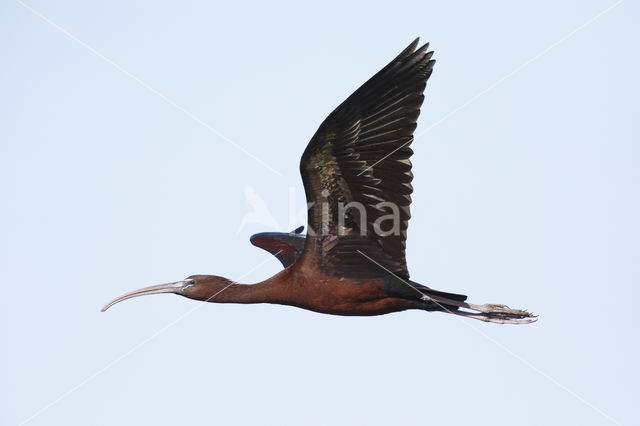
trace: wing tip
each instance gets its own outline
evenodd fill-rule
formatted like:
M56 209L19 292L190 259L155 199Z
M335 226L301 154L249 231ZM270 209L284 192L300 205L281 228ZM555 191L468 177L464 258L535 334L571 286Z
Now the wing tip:
M430 46L430 42L427 42L422 45L423 46L417 47L419 44L420 37L417 37L405 50L411 48L411 53L424 52L427 54L433 55L433 51L431 51L427 52Z
M419 43L419 37L418 37L412 41L391 63L401 60L414 54Z

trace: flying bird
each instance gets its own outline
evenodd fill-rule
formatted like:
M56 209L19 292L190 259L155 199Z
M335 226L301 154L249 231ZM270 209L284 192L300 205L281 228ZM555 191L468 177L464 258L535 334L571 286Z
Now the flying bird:
M268 303L294 306L321 313L348 316L372 316L413 309L452 314L493 323L523 324L535 321L536 317L525 310L512 309L504 305L467 303L465 295L439 291L410 280L405 254L412 188L411 142L424 97L423 93L434 66L433 51L428 51L428 43L419 48L417 39L387 65L353 93L324 120L302 154L300 169L309 210L306 235L299 229L291 233L264 233L251 236L251 242L275 255L286 269L263 281L250 285L237 283L226 278L210 275L193 275L181 281L148 287L127 293L109 302L102 311L121 301L138 296L163 293L173 293L195 300L218 303Z

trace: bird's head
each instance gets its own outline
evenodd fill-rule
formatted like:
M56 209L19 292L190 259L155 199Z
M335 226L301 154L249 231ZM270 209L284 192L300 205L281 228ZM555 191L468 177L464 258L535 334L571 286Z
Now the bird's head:
M115 304L130 298L154 294L169 293L177 294L194 300L207 301L213 298L216 294L233 285L234 282L223 277L208 275L193 275L183 280L170 283L151 286L132 291L124 294L108 302L101 310L103 312Z

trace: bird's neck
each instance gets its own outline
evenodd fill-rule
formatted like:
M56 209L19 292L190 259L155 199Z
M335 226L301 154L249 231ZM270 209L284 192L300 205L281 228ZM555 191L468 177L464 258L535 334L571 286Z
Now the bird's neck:
M268 280L255 284L242 284L233 282L229 280L216 280L215 282L211 282L201 285L197 291L187 297L203 301L214 303L241 303L245 304L258 303L272 303L277 301L277 286Z

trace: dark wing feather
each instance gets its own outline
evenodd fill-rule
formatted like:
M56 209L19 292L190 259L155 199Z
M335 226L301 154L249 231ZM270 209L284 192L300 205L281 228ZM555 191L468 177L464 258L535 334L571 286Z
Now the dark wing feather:
M361 252L399 276L408 277L405 255L406 234L410 213L412 172L410 158L412 151L409 147L424 98L423 93L435 61L431 59L433 52L427 52L428 44L416 49L419 40L415 40L391 62L355 92L326 118L308 145L302 157L300 167L308 203L313 203L309 210L308 230L305 253L313 258L323 273L346 277L373 277L387 274L381 268L374 265ZM388 229L393 222L389 215L394 213L393 207L379 203L393 203L397 210L398 228ZM345 205L354 202L362 206L362 212L356 208L342 209L343 214L339 214L339 204Z
M301 226L290 233L270 232L266 232L255 234L250 237L250 242L255 246L262 248L275 256L282 264L286 268L295 262L301 255L303 251L305 242L305 237L302 233L304 227Z

